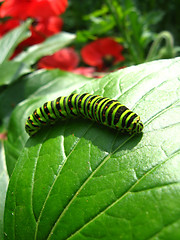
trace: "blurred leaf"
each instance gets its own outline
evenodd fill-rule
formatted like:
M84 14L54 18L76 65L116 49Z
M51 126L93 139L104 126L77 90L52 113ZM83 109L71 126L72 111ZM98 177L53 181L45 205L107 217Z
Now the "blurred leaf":
M81 42L82 44L82 42L86 44L88 40L94 40L97 38L92 34L91 34L89 30L83 30L81 31L77 31L76 35L77 33L77 36L76 41L79 42Z
M69 239L73 240L98 239L148 239L155 240L159 239L174 240L180 239L180 163L179 159L180 153L180 126L179 122L180 84L180 58L171 60L157 61L128 68L118 71L98 80L94 80L80 88L75 88L78 93L88 92L117 99L140 115L145 125L143 133L135 136L124 135L91 121L80 119L65 121L61 121L57 124L43 129L35 136L29 139L19 158L11 178L8 191L5 214L5 239L33 239ZM21 121L18 126L14 124L14 128L20 128L25 122ZM29 112L28 108L23 117L27 117ZM37 107L36 102L32 103L33 107ZM22 109L18 109L22 117ZM15 114L12 119L16 119Z
M100 17L106 15L108 12L109 11L107 6L106 5L102 5L102 7L101 8L94 11L89 14L84 16L83 19L86 20L90 20L94 17L97 18L95 17Z
M105 34L114 27L115 23L114 22L114 18L113 20L112 16L107 16L103 18L92 18L91 20L92 22L90 27L88 31L91 33L89 34L98 35Z
M136 1L136 4L140 10L143 14L145 16L152 12L154 12L154 16L149 16L149 20L152 21L158 17L162 17L162 12L165 14L160 22L157 21L153 27L153 31L156 32L161 32L162 30L166 30L171 32L172 33L175 40L176 44L180 42L180 33L179 35L180 29L180 16L179 18L180 1L178 0L175 0L171 1L166 1L166 5L164 1ZM153 21L152 24L154 24Z
M6 193L7 188L9 179L7 172L5 160L4 149L3 143L4 142L0 141L0 239L3 239L3 223L4 209Z
M30 67L29 69L25 64L21 62L10 61L6 61L1 64L0 65L0 86L5 85L6 85L10 84L18 79L18 77L19 77L30 71Z
M77 31L77 36L76 41L79 42L86 42L90 40L94 40L98 38L97 37L102 35L103 34L107 34L107 32L111 30L114 26L114 18L113 20L112 16L107 16L103 18L96 18L92 17L90 26L88 30L85 30Z
M46 39L43 43L34 45L28 48L27 51L25 51L19 54L15 59L16 61L20 61L27 64L27 65L31 65L33 64L39 59L44 56L53 54L53 53L66 46L73 42L73 41L75 38L75 34L65 33L67 32L61 32L61 33L54 35L53 36Z
M164 11L163 11L159 9L151 11L146 14L145 14L142 16L143 18L144 23L150 25L148 26L153 25L154 25L160 22L164 16L165 15Z
M97 36L99 36L103 34L107 34L108 31L112 29L115 25L115 23L114 19L112 15L108 14L109 10L107 6L105 5L101 5L103 6L99 9L83 17L83 19L89 22L89 26L88 30L84 30L84 31L88 31L90 36L93 35L97 38Z
M147 57L146 59L147 61L151 61L156 59L167 58L171 58L175 57L176 52L174 50L174 42L173 37L171 33L167 31L162 31L164 32L159 33L156 37L153 43L152 44ZM165 43L163 46L162 43L165 39Z
M93 4L92 1L73 0L69 0L68 3L68 11L66 11L63 15L63 21L64 23L63 28L66 29L67 32L73 32L78 29L79 30L88 29L89 25L89 22L84 20L84 16L87 16L88 14L93 12L99 9L99 11L104 3L104 0L93 1Z
M12 104L16 104L21 101L26 100L25 102L20 104L15 110L12 115L10 123L8 127L8 139L5 145L6 158L8 171L10 175L11 175L20 152L24 145L28 137L24 130L24 124L28 115L37 107L47 100L56 98L60 95L69 94L75 89L79 88L91 80L83 76L61 71L57 69L52 71L43 70L37 71L23 78L21 82L15 84L8 88L0 97L0 108L1 118L3 118L7 125L8 121L8 117L11 113L12 109Z
M31 96L31 95L36 96L48 94L48 90L51 91L59 91L59 89L64 89L68 88L73 89L73 85L79 84L77 86L81 86L86 83L89 79L83 76L79 76L74 74L65 72L57 69L49 71L47 70L39 70L32 73L28 75L23 77L17 82L9 86L1 93L0 94L0 119L2 119L5 123L7 125L9 117L12 111L18 103Z
M10 31L0 39L0 52L1 50L0 59L0 63L3 63L4 61L9 59L9 58L12 54L18 44L22 41L30 36L30 31L29 33L28 27L30 26L31 22L31 20L28 20L19 27L16 28Z

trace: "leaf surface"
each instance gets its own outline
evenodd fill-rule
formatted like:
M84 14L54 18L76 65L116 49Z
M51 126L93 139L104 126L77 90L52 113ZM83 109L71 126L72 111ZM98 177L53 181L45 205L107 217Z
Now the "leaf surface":
M31 71L27 66L20 62L11 61L7 61L0 64L0 86L6 85L10 84L14 82L21 76ZM11 71L8 70L11 69Z
M145 126L143 134L133 136L125 135L91 121L80 119L63 121L43 129L35 136L28 140L18 160L10 181L7 198L5 216L5 227L6 239L25 239L27 235L31 239L70 239L74 240L99 239L107 240L112 239L150 239L155 240L159 239L176 240L180 238L180 148L179 100L180 92L180 59L157 61L124 69L106 76L98 81L94 80L75 91L82 93L88 92L117 99L141 116Z

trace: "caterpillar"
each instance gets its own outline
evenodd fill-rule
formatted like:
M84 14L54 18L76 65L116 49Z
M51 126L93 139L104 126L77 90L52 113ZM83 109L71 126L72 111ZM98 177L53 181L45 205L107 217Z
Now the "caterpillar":
M49 101L45 103L42 107L36 109L28 118L25 124L25 129L27 133L31 136L37 133L42 126L48 124L48 123L52 124L59 119L64 120L68 118L81 116L84 118L90 119L103 124L112 128L119 130L123 132L127 132L130 134L136 133L140 133L143 128L143 124L140 120L140 117L135 113L130 110L125 106L120 103L116 100L113 100L106 97L102 97L97 95L93 95L88 93L82 94L72 94L68 96L64 97L59 97L53 101Z

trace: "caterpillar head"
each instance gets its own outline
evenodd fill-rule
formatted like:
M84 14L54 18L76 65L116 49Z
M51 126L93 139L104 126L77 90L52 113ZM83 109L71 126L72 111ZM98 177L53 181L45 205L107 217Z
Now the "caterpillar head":
M137 133L143 132L142 131L144 127L143 123L141 122L143 121L141 121L139 116L137 116L132 122L130 126L127 130L130 134Z

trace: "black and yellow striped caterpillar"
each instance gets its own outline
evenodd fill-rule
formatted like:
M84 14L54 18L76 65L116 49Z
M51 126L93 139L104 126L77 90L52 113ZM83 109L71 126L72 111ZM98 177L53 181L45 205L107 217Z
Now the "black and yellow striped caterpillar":
M108 98L90 94L85 93L83 94L72 94L66 97L59 97L55 100L46 102L42 107L36 109L28 118L25 125L25 129L27 133L31 136L35 134L42 126L48 123L52 124L58 119L64 120L68 118L81 116L95 121L107 126L114 128L123 132L127 132L131 134L136 133L140 133L143 128L143 124L140 120L140 117L135 113L134 113L126 107L118 102L117 100L113 100Z

